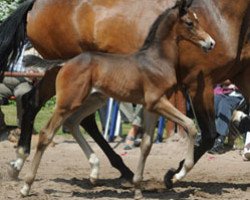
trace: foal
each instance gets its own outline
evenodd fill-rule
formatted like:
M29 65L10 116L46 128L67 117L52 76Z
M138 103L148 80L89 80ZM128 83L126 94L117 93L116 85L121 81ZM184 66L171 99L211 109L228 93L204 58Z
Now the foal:
M176 70L178 63L178 41L185 39L206 50L211 50L215 44L214 40L200 27L196 14L185 9L184 5L178 2L176 6L167 10L155 21L143 46L138 52L130 55L117 55L101 53L84 53L65 63L58 74L56 82L57 99L55 111L48 123L41 131L36 153L33 160L31 170L25 179L25 184L21 192L24 196L28 195L31 186L34 180L42 155L58 129L63 123L74 124L71 131L78 131L78 125L82 119L97 110L106 98L110 96L121 101L131 102L144 105L149 112L160 114L184 127L188 134L188 149L183 169L180 173L175 176L177 180L181 179L193 166L194 137L197 131L194 122L184 115L173 106L168 100L177 85ZM139 165L135 175L134 180L137 196L141 195L140 188L140 184L147 155L148 155L152 144L152 135L145 134L141 148L142 152ZM93 100L90 104L89 98Z

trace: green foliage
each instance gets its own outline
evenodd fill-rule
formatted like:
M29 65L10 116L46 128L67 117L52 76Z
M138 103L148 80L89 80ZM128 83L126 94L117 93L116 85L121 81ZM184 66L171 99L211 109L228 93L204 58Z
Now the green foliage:
M53 97L48 101L47 101L44 107L45 108L53 108L55 106L56 102L56 98L54 97Z
M22 0L0 0L0 22L1 22L11 14L18 6L21 1Z

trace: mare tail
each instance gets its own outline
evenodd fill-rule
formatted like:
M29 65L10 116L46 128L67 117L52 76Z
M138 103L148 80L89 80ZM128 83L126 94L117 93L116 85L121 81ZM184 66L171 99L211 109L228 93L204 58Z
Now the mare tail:
M24 44L26 36L26 20L28 11L32 9L35 0L26 0L6 19L3 22L0 26L0 79L3 78L3 72L9 69L12 63L15 63L18 59L21 54Z

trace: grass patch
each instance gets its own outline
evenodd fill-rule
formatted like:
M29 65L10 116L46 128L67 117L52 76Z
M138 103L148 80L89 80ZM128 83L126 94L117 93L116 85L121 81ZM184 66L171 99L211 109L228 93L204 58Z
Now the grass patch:
M34 126L36 131L38 132L45 126L49 119L51 117L54 110L55 102L55 98L53 98L45 104L39 112L35 119L35 123ZM10 104L1 106L1 108L3 112L5 115L5 120L6 124L11 125L17 125L17 120L16 105L15 101L9 101L9 103ZM122 127L122 136L126 135L129 130L131 126L130 124L123 124ZM96 119L99 130L101 130L101 126L100 119L98 114L96 114ZM62 131L61 127L57 133L58 134L64 134ZM82 128L82 132L85 133L85 132Z
M42 108L36 117L35 122L35 130L38 132L45 126L52 114L54 110L55 100L55 98L52 98L51 100L46 103L44 107L42 107ZM8 105L1 106L1 108L5 115L5 122L9 125L16 125L16 106L15 101L10 101L10 104ZM124 137L125 137L131 127L131 124L127 123L123 123L122 126L122 132L121 136ZM238 148L242 148L244 146L244 142L242 138L238 137L236 140L235 144ZM99 130L101 130L101 126L100 119L98 114L96 114L96 120ZM58 134L64 134L62 131L61 127L57 133ZM82 132L85 133L85 132L82 128ZM155 135L156 137L156 133L155 131Z

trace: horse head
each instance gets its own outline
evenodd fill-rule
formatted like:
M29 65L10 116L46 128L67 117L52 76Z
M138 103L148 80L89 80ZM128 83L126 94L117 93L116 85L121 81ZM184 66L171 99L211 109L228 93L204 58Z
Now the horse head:
M201 47L205 52L212 50L215 46L215 42L213 38L205 31L199 23L199 19L196 13L191 11L189 8L191 5L193 0L178 0L175 7L179 9L179 21L176 26L176 32L179 38L179 40L184 39L189 41Z

